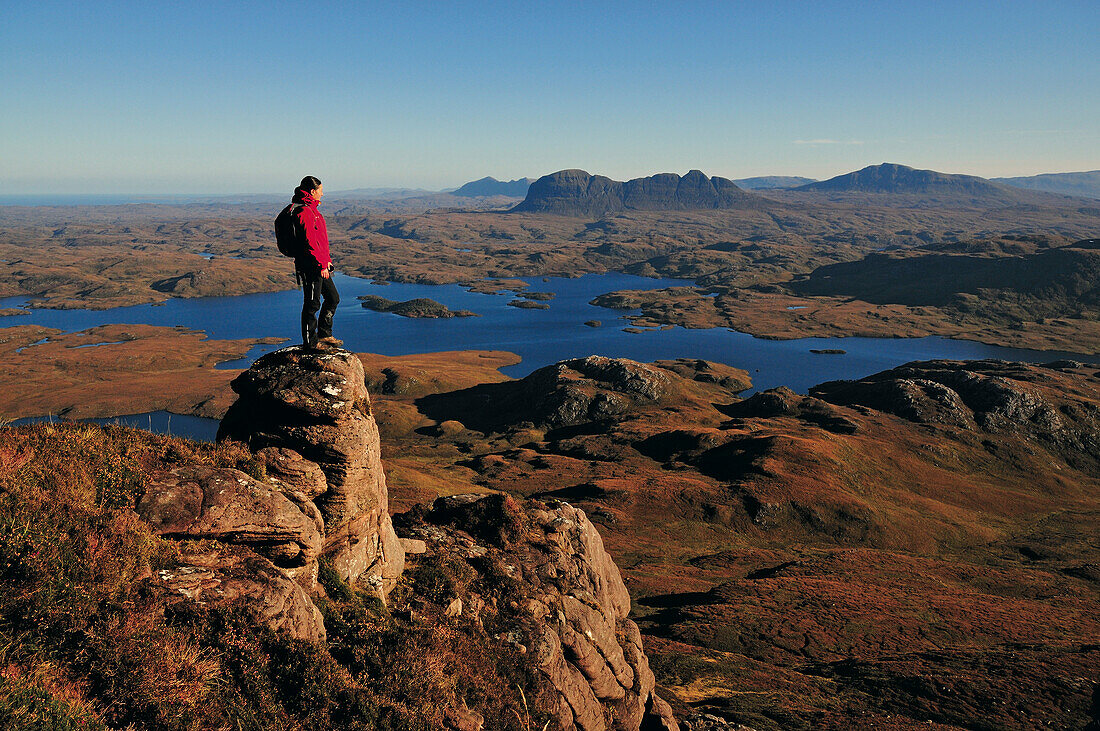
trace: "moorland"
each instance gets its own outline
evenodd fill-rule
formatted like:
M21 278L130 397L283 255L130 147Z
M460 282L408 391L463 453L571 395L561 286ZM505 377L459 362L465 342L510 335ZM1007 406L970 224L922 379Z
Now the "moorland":
M508 352L464 352L388 357L360 354L379 427L394 512L462 492L504 492L522 500L565 500L586 510L622 570L660 689L681 717L701 709L753 728L1077 728L1096 720L1098 516L1100 373L1079 363L924 362L846 382L823 383L804 395L780 388L742 398L752 379L737 367L690 359L644 364L598 358L565 362L514 381L497 370L516 361ZM526 278L613 271L688 279L693 285L646 292L607 292L595 300L604 307L629 309L635 326L728 327L769 338L851 334L890 338L936 334L1000 345L1100 353L1100 302L1096 294L1100 208L1094 200L1012 188L996 182L884 165L821 182L753 191L695 174L618 182L572 170L532 182L526 198L457 196L324 202L339 270L379 281L462 284L480 291L526 292ZM293 288L290 268L271 243L268 203L0 208L0 297L30 298L32 308L93 308ZM221 416L233 398L227 383L241 371L213 369L215 363L242 356L255 341L208 341L186 329L109 326L93 332L63 334L5 318L2 335L7 417L80 401L72 415L107 415L159 408ZM159 451L199 449L182 442Z
M611 306L642 307L644 322L700 327L726 326L769 338L843 333L890 337L936 334L1003 345L1095 353L1099 333L1094 303L1081 296L1094 265L1090 247L1070 244L1095 237L1100 211L1094 200L1025 190L975 178L885 165L794 189L745 191L726 180L721 195L713 193L713 181L697 171L682 178L656 176L596 190L599 177L573 170L567 185L549 175L532 184L527 199L469 198L465 209L430 207L418 211L410 200L431 206L433 199L404 199L406 209L395 212L387 202L335 200L325 207L339 267L344 273L381 280L430 284L459 283L484 290L526 287L517 277L566 276L609 271L689 279L696 286L645 294L619 293L600 301ZM1 297L31 297L31 306L105 308L185 297L240 294L293 288L290 266L271 246L270 212L262 203L176 206L153 205L0 209ZM912 278L896 296L881 286L885 261L904 258ZM1001 281L989 272L992 257L1006 260L991 266L1035 270L1029 278ZM944 265L959 276L943 281Z

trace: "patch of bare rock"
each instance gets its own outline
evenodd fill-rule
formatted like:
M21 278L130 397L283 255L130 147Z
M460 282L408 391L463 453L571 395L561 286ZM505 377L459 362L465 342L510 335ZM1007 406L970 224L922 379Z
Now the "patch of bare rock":
M681 359L645 364L629 360L594 355L563 361L536 370L521 380L482 385L456 392L427 396L417 404L428 415L439 420L454 419L480 431L499 431L511 426L529 425L538 427L557 428L618 417L635 409L674 401L682 395L681 379L712 383L736 392L750 387L751 382L744 371L719 364L693 359Z
M325 621L313 600L326 592L317 579L321 563L331 567L342 580L373 588L383 602L407 571L435 571L465 577L430 591L415 582L402 604L410 622L439 621L426 605L437 604L466 631L479 633L530 665L532 681L528 701L561 728L589 731L680 728L658 693L637 625L629 619L630 598L617 567L604 548L602 538L583 511L559 501L521 503L500 494L444 497L390 520L385 476L379 456L379 438L359 358L345 351L308 352L295 345L264 356L231 384L239 397L222 422L218 438L241 441L253 452L250 472L199 465L178 466L149 480L137 512L165 538L180 541L181 564L156 576L182 601L241 607L258 623L306 641L325 642ZM627 399L659 400L668 384L667 370L587 358L564 369L547 371L546 379L613 379ZM480 729L493 711L459 703L441 713L450 729ZM577 407L587 415L594 406L567 398L546 408L567 421Z
M1100 413L1093 403L1085 401L1066 403L1060 373L1085 374L1091 370L1083 364L1073 361L1057 361L1038 367L1012 362L989 360L965 362L939 360L913 363L853 381L837 381L820 384L811 390L811 396L841 406L862 406L893 414L916 423L948 425L990 434L1013 435L1036 441L1059 454L1075 467L1095 470L1100 463L1100 433L1096 430Z
M424 541L428 555L461 562L476 579L448 600L449 612L469 612L501 629L498 633L534 666L543 679L536 702L565 729L678 729L669 706L654 691L655 684L637 625L629 619L630 599L617 566L605 550L601 536L582 510L558 501L530 501L521 506L512 496L469 494L437 499L429 509L421 506L397 518L402 532Z

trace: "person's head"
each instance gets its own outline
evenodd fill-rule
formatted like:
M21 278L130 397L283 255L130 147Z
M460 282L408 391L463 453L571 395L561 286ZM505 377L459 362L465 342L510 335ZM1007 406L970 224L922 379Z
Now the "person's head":
M298 189L311 193L314 197L319 198L323 195L323 187L322 183L317 177L311 176L307 176L302 179Z

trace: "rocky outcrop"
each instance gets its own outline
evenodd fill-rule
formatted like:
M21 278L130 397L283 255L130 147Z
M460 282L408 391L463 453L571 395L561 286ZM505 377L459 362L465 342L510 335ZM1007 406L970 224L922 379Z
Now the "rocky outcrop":
M263 483L236 469L194 465L179 467L154 475L147 483L136 510L161 536L180 541L180 563L175 568L160 571L158 577L171 592L203 604L231 604L239 607L256 622L303 640L322 641L326 635L322 617L308 596L316 587L323 526L317 517L304 510L277 488ZM214 548L197 542L205 540L217 540Z
M239 470L188 465L162 473L149 482L137 508L138 513L164 537L176 539L210 539L248 546L284 569L288 575L299 580L306 589L311 589L317 575L317 558L321 551L322 535L313 519L282 493L255 480Z
M800 396L785 386L781 386L776 388L754 394L747 399L722 407L722 411L730 416L740 418L766 418L786 416L793 417L815 424L834 433L849 434L858 431L858 424L848 416L840 413L834 405L817 398Z
M342 579L349 580L363 579L384 593L400 575L405 557L390 523L385 479L380 459L379 435L364 382L362 363L348 351L309 352L295 345L264 356L231 384L240 397L223 419L218 435L219 439L231 438L248 444L272 469L273 484L287 484L299 503L313 502L322 518L324 534L322 551ZM319 470L325 481L321 491ZM276 453L264 452L271 448L282 450Z
M700 210L729 208L757 200L728 179L717 177L710 178L698 170L692 170L684 176L672 173L667 173L621 182L602 176L594 176L582 170L572 169L556 172L542 177L531 184L524 201L512 210L516 212L545 212L565 215L598 217L627 210Z
M619 416L638 406L657 403L674 393L681 378L667 369L624 359L589 356L560 362L537 370L517 381L483 385L457 392L427 396L417 403L424 412L440 420L457 420L469 427L483 431L498 430L523 424L546 428L557 428Z
M1078 469L1100 470L1100 407L1089 401L1076 399L1064 390L1064 380L1057 377L1058 372L1087 372L1087 366L1073 361L1057 361L1041 367L1003 361L955 361L938 360L912 363L853 381L832 381L811 388L811 396L842 406L857 405L896 415L916 423L940 425L1035 441L1057 453Z
M584 358L564 361L538 370L522 381L519 398L528 404L530 417L535 423L553 427L566 426L613 416L628 411L635 402L655 403L668 393L672 378L662 369L623 359L614 359L601 356L591 356Z
M745 371L698 359L676 359L646 364L626 359L593 355L559 362L536 370L520 380L485 384L453 392L425 396L416 403L423 413L441 422L456 421L472 429L485 432L530 428L556 429L597 421L612 421L634 411L655 405L699 401L711 402L715 397L724 398L750 387L752 382Z
M396 517L403 538L395 535L379 453L379 440L358 357L345 351L306 352L296 345L265 356L232 383L240 397L225 416L218 438L243 441L252 451L242 470L202 465L177 466L155 475L145 487L137 512L164 537L180 541L179 564L154 576L171 597L204 605L230 605L269 628L313 643L327 640L326 626L310 595L356 597L372 586L383 600L404 569L407 548L414 569L391 605L396 624L412 632L434 631L441 622L462 646L484 648L494 662L522 664L531 712L568 731L626 731L678 728L668 704L659 697L637 625L629 619L630 598L617 566L605 550L601 536L582 510L558 501L519 503L504 494L449 496ZM658 403L681 377L666 369L592 356L545 369L536 381L549 397L535 407L555 425L614 411L618 402L597 396L612 391L624 402ZM432 706L433 719L447 729L478 731L495 710L452 693ZM669 363L708 382L721 378L702 362ZM337 575L325 572L323 589L318 580L320 560L328 560ZM347 629L338 618L331 630Z
M532 701L539 710L549 713L560 728L588 731L678 728L667 703L654 692L655 683L636 624L628 618L631 601L618 569L605 550L600 535L583 511L561 502L528 502L524 508L511 498L500 495L462 495L437 499L430 510L420 509L396 518L403 533L425 541L427 561L438 557L461 558L478 577L453 596L442 597L451 613L470 614L502 637L533 664L541 680Z
M752 383L748 373L744 370L719 363L693 358L678 358L678 359L654 361L652 365L671 371L685 379L703 383L715 384L734 393L738 393L751 388Z
M384 596L401 574L405 553L391 526L376 423L372 417L360 360L346 351L306 352L296 345L265 356L231 384L240 397L223 420L218 437L241 440L254 451L246 474L238 469L184 464L151 476L136 510L161 536L180 541L181 566L159 576L172 591L201 603L233 603L264 624L307 640L324 639L325 629L319 613L308 596L317 590L319 559L325 557L341 579L361 581ZM199 541L217 540L214 548Z

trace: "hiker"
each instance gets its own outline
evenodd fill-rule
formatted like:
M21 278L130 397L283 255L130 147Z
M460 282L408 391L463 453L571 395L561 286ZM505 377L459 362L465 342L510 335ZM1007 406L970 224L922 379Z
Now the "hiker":
M295 256L296 275L303 288L302 331L304 347L312 349L320 349L342 346L344 342L332 336L333 318L339 302L339 295L332 278L333 265L330 254L326 223L317 207L323 194L323 186L320 180L313 176L306 176L295 190L292 201L298 223L304 233L304 244Z

